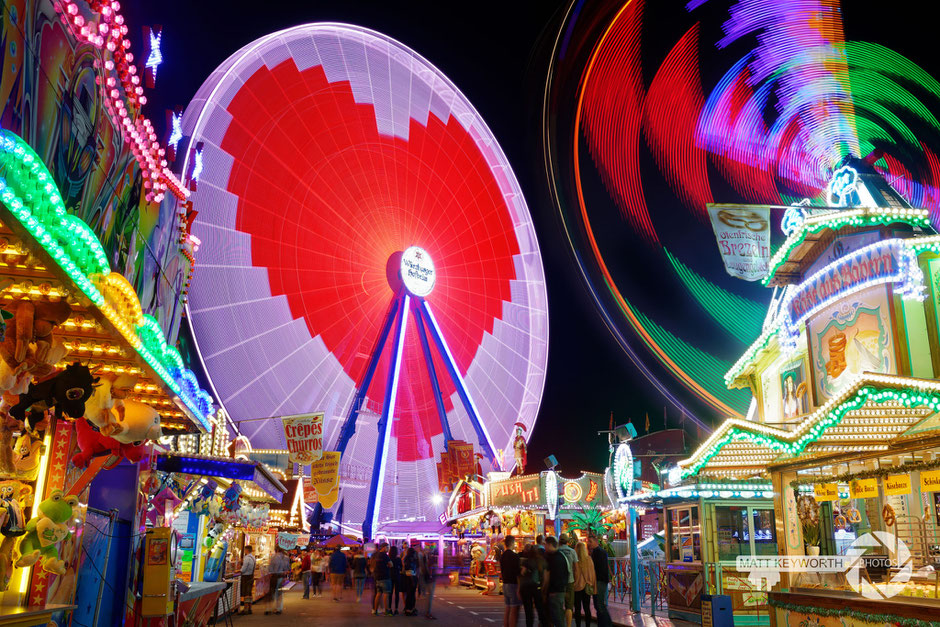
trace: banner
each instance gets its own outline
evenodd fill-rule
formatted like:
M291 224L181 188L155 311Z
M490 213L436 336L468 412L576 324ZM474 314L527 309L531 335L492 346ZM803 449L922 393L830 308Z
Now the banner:
M824 484L814 484L814 496L816 501L832 501L838 499L838 488L837 484L831 483Z
M925 493L932 492L940 492L940 470L932 470L928 471L921 471L920 476L921 492Z
M859 498L874 498L878 497L878 483L876 478L868 478L864 479L855 479L850 482L850 498L856 499Z
M307 465L321 459L323 453L322 449L323 437L322 438L324 412L282 417L286 443L290 462Z
M907 474L900 474L898 475L890 475L886 476L884 482L885 494L888 496L897 496L910 494L911 490L911 477Z
M768 273L770 253L770 207L709 205L708 210L722 259L729 275L749 281L755 281L763 278Z
M282 531L278 532L276 542L278 547L286 551L292 550L298 546L298 535Z
M324 452L321 459L310 465L310 479L304 481L304 498L307 503L320 503L323 508L328 508L334 505L338 497L340 452Z

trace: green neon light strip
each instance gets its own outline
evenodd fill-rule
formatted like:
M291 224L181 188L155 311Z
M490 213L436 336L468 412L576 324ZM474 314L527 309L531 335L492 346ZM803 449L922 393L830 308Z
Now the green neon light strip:
M826 411L822 409L813 414L793 432L783 433L778 437L771 433L761 433L753 426L745 425L739 421L732 425L727 423L689 459L696 460L681 472L683 477L695 474L723 449L726 444L733 441L744 441L765 446L784 455L796 456L802 453L808 445L816 441L829 427L838 425L848 412L858 409L869 403L898 402L907 408L927 406L934 412L940 411L940 394L926 392L909 387L900 389L870 384L858 389L851 397Z
M51 255L53 259L97 308L105 305L105 298L89 278L90 274L107 275L110 271L106 255L98 239L86 224L78 218L67 213L52 177L41 160L23 140L5 129L0 136L0 199L36 241ZM141 345L135 350L200 421L203 427L210 428L208 416L171 376L169 366L182 369L182 359L174 348L167 347L165 339L155 320L145 316L144 324L147 328L147 343L141 337ZM199 390L203 402L210 397Z

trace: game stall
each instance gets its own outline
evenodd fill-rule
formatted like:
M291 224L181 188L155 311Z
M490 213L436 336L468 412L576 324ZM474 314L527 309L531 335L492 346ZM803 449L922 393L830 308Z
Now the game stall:
M703 483L765 482L763 494L772 493L775 552L817 567L750 577L761 582L773 624L794 627L801 624L922 625L939 602L936 570L940 556L937 497L940 492L940 346L940 239L929 226L928 212L912 208L867 163L849 158L837 174L852 183L854 207L790 207L782 219L786 239L771 260L765 284L777 289L762 333L725 377L729 387L748 387L756 399L746 420L729 419L670 474L672 490L698 490ZM679 508L678 524L667 520L667 529L699 529L706 554L709 534L719 541L730 523L734 538L736 515L709 532L709 515ZM752 546L770 511L748 516ZM726 555L762 555L729 545ZM852 557L827 571L825 558ZM705 592L716 593L719 583L705 579ZM751 500L748 511L765 507Z

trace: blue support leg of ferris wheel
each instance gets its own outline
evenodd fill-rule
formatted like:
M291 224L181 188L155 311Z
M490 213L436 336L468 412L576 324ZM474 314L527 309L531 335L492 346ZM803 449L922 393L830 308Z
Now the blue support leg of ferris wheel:
M396 322L393 349L395 351L389 367L382 413L378 423L378 434L367 509L363 526L363 537L372 539L378 523L378 514L381 504L391 431L394 420L394 413L407 323L410 306L410 296L404 295L399 308Z
M502 464L495 454L495 448L477 409L461 376L454 358L450 351L427 301L421 300L419 306L419 311L440 353L443 358L449 374L455 386L463 404L469 416L477 437L487 456L494 464L498 470L502 470Z
M440 421L444 438L444 451L448 450L448 444L453 438L446 412L439 382L433 360L425 327L422 316L419 311L415 317L416 324L433 392L436 406Z

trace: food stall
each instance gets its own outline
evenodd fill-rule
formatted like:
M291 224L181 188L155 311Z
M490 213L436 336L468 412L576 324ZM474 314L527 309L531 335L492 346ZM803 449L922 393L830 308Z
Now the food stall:
M856 185L866 206L842 208L790 207L781 222L787 238L772 258L765 284L777 289L762 333L725 377L730 387L750 387L755 400L746 420L730 418L670 474L672 490L689 490L705 482L766 482L772 485L776 554L793 558L794 570L754 576L768 592L768 613L771 624L796 626L801 624L920 625L938 608L937 560L940 549L937 502L940 489L940 345L938 341L940 298L940 238L930 229L927 211L912 209L868 164L849 159L841 170ZM697 528L694 509L679 509L678 528L709 535L707 509ZM705 592L717 592L718 583L705 579Z

